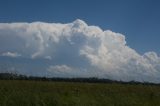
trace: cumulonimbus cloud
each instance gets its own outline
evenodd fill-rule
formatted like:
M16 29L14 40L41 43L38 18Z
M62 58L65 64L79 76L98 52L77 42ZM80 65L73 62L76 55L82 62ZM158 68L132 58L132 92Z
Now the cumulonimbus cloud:
M130 81L132 80L139 81L160 82L160 57L154 52L148 52L143 55L138 54L136 51L128 46L127 45L124 35L107 30L103 31L102 29L97 26L91 26L87 25L84 21L78 19L73 22L65 24L55 23L34 22L32 23L0 23L0 52L1 56L11 56L17 57L12 53L20 54L18 58L27 58L32 60L41 59L40 61L48 60L48 64L43 66L44 70L39 72L38 70L33 74L38 75L43 75L45 72L47 76L54 76L56 75L60 77L90 77L107 78L126 81ZM33 71L29 71L24 71L24 72L32 75ZM34 67L33 70L39 66L37 65L30 67Z

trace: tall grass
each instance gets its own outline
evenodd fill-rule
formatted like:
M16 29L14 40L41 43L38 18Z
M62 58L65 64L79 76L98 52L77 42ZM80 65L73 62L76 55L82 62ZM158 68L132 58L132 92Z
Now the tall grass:
M148 85L140 85L114 84L84 83L61 82L33 81L28 81L0 80L0 106L160 106L160 86Z

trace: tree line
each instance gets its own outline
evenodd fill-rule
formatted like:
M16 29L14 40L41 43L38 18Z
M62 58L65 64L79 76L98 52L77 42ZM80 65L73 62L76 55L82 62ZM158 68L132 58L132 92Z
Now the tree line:
M23 75L14 73L0 73L0 80L27 80L42 81L51 81L66 82L75 82L90 83L112 83L127 84L133 84L138 85L136 84L151 85L159 85L160 87L160 84L153 83L147 82L143 82L131 81L127 82L114 80L106 79L103 78L101 79L95 77L85 78L68 78L54 77L50 78L46 77L30 76Z

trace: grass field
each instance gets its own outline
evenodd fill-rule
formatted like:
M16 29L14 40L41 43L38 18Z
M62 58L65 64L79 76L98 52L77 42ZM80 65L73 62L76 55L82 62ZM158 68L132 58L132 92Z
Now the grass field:
M148 85L140 85L114 84L92 83L62 82L58 82L36 81L24 81L4 80L0 80L0 106L160 106L160 86Z

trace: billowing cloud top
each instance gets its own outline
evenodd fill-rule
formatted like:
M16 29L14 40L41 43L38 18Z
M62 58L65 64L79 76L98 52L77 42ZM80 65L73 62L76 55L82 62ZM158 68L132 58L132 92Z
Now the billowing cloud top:
M13 68L20 73L32 75L37 75L53 77L93 77L114 79L117 80L130 81L132 80L139 81L160 82L160 59L155 52L148 52L143 55L138 54L135 50L126 45L125 36L119 33L116 33L109 30L103 30L96 26L89 26L83 21L78 19L73 22L65 24L55 23L34 22L32 23L0 23L0 58L4 60L0 62L1 66L1 70L6 70L2 66L4 67L4 63L9 65L5 68ZM10 71L12 70L6 69Z

